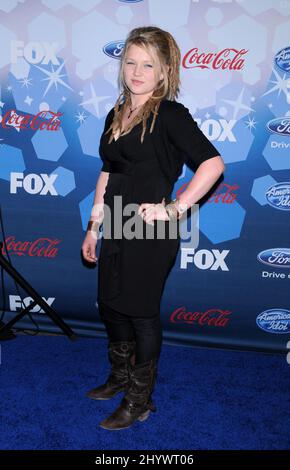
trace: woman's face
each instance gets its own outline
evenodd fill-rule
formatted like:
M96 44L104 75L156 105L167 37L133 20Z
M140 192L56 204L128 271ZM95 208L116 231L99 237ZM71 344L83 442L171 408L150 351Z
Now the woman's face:
M131 45L128 49L124 61L124 76L125 82L131 93L138 95L144 95L151 96L158 83L159 79L164 78L160 71L157 75L156 65L153 61L151 56L142 48L136 45Z

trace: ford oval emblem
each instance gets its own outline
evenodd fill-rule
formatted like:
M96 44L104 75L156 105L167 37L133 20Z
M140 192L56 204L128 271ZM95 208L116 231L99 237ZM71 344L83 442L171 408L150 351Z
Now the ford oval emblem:
M124 46L125 42L122 40L118 41L113 41L109 43L106 44L103 48L103 52L107 55L112 58L119 59L122 53Z

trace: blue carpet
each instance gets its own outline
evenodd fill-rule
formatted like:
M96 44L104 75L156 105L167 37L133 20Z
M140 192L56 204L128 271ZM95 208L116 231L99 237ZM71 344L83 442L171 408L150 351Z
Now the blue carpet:
M128 429L112 432L98 427L98 423L115 409L121 399L120 395L109 401L92 401L85 396L85 392L105 380L110 367L106 355L106 339L81 339L73 343L64 337L46 336L30 337L19 335L16 340L1 343L1 400L0 449L78 449L159 450L236 449L289 449L289 410L290 368L284 356L247 352L238 352L163 345L159 366L159 374L154 396L157 409L144 423L138 422Z

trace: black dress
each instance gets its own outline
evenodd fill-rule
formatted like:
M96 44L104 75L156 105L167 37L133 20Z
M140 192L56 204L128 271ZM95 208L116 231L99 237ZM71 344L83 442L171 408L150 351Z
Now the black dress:
M103 235L98 260L98 302L102 302L119 312L133 316L149 317L160 313L160 303L166 279L175 261L180 245L180 240L177 222L176 237L169 236L169 224L176 224L175 222L155 221L153 231L155 236L151 239L147 237L140 239L127 239L122 234L120 239L113 235L107 238ZM129 133L108 144L110 133L105 135L113 117L112 109L106 119L105 128L100 140L100 153L103 163L102 171L110 172L104 196L104 203L111 209L111 215L106 214L105 210L104 225L108 216L112 225L112 234L114 234L114 196L123 196L119 199L122 209L128 204L160 203L164 197L166 204L170 201L174 183L170 183L162 171L155 151L153 139L154 129L151 135L149 131L152 119L152 114L148 119L143 143L141 143L142 123L137 124ZM158 239L156 235L157 223L165 224L165 238ZM219 154L216 149L208 142L212 157ZM122 226L131 217L122 215ZM145 232L147 224L139 215Z

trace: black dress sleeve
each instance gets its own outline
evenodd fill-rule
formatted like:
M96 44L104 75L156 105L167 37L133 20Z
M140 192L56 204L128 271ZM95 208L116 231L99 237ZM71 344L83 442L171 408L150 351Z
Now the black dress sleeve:
M195 169L202 163L207 160L216 156L220 156L219 152L203 133L199 128L196 122L192 117L188 109L183 104L173 101L167 101L166 118L165 118L168 137L171 142L185 157L184 162Z
M112 108L107 115L106 118L103 132L100 139L99 152L100 157L103 163L103 164L100 171L106 172L110 172L110 164L108 160L106 158L103 151L102 146L102 139L105 133L109 127L112 121L114 113L114 108Z

